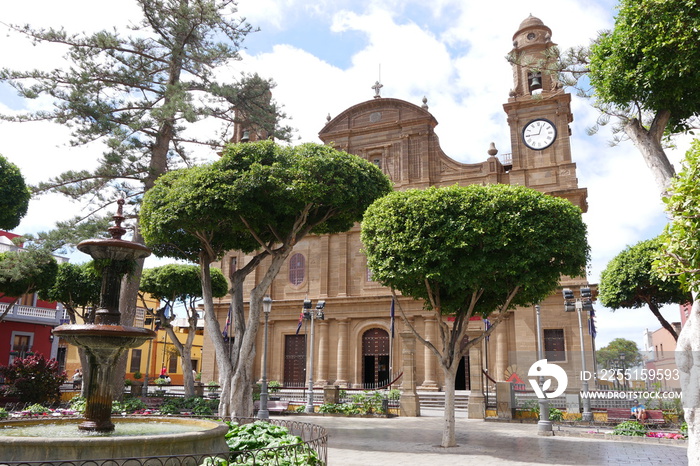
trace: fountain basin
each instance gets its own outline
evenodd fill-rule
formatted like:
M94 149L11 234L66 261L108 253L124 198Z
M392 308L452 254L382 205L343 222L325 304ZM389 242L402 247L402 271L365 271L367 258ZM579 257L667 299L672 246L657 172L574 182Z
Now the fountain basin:
M81 460L132 458L179 455L211 454L229 451L224 438L228 428L225 424L208 420L183 418L156 417L152 418L121 418L113 419L117 433L109 435L78 434L77 426L81 419L52 419L9 421L0 422L0 458L5 461L36 461ZM60 437L14 436L2 434L4 429L23 428L47 424L56 424L76 434L72 437ZM130 423L148 424L149 430L153 423L164 431L168 431L168 425L176 425L178 431L184 426L186 431L168 434L119 435L120 425Z

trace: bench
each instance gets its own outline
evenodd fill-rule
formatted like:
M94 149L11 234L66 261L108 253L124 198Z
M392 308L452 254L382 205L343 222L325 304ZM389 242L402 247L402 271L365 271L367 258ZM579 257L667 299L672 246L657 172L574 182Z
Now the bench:
M618 408L607 408L607 422L611 423L614 422L616 423L631 420L631 414L630 409ZM663 424L666 422L664 418L662 410L646 410L647 417L644 421L645 424Z
M267 406L268 404L268 412L280 413L283 413L288 410L289 405L289 401L280 401L274 400L276 401L268 401ZM254 401L254 410L255 412L259 411L260 405L260 401Z

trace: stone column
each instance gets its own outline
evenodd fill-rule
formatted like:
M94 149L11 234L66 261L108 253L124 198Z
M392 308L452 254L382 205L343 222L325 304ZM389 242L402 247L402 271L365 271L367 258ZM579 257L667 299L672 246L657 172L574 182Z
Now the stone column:
M437 391L438 389L435 373L436 360L435 360L436 356L428 347L424 346L424 381L418 389L425 391ZM437 322L436 318L429 317L425 319L425 340L435 344L436 339L435 335Z
M484 419L485 415L485 402L483 392L482 356L482 350L481 345L476 345L469 348L470 374L470 394L468 404L468 418L473 419Z
M506 326L508 321L506 320L499 325L494 331L495 337L495 359L494 372L489 374L495 381L503 381L504 378L508 360L507 339L507 335Z
M348 366L348 319L337 320L338 326L338 333L336 373L336 380L334 385L341 387L348 387L348 378L347 374Z
M328 367L329 345L328 340L329 328L329 324L326 320L317 322L319 332L318 349L318 357L317 359L318 363L317 376L315 385L320 386L325 386L328 382Z
M407 417L416 417L420 416L420 403L419 398L416 392L415 369L415 337L413 333L409 331L399 332L402 342L403 375L401 386L400 411L400 416Z

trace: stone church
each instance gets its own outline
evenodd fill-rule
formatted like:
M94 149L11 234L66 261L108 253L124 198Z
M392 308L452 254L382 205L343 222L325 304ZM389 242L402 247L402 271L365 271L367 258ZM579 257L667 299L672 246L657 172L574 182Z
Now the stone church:
M570 148L571 98L554 76L530 69L526 66L545 59L544 51L552 46L551 29L531 15L521 23L513 38L513 87L503 106L511 140L510 154L499 156L492 145L482 163L464 164L451 159L440 147L436 129L438 123L425 104L421 106L398 99L381 97L379 83L375 84L375 97L346 109L323 127L318 135L323 142L376 163L392 181L396 189L492 183L523 185L566 199L587 212L587 190L579 187ZM313 381L318 388L329 384L352 388L367 388L386 385L405 370L404 353L409 354L398 333L404 329L397 307L394 336L391 327L391 291L373 281L361 248L359 224L346 233L307 237L298 243L270 289L270 296L274 301L269 318L268 379L282 382L286 387L306 385L309 357L313 351ZM457 378L456 389L480 393L486 383L508 380L520 387L530 389L527 379L529 366L537 359L536 308L516 308L480 347L473 347L464 359ZM542 339L546 357L562 366L569 375L569 390L578 390L582 356L579 320L576 312L565 312L561 289L540 304ZM411 357L418 390L443 390L444 381L434 356L418 342ZM438 323L433 315L423 311L421 302L401 297L401 303L418 331L435 343L438 339ZM313 348L309 348L311 337L309 321L299 322L304 299L310 299L314 309L319 301L325 301L324 320L314 320ZM212 345L205 345L203 356L203 380L218 380ZM229 252L220 265L224 274L249 260L244 253ZM582 331L588 371L592 369L592 342L584 315ZM585 277L563 277L560 285L576 292L588 283ZM216 304L221 327L226 321L230 301L225 297ZM484 321L470 321L469 338L480 335L484 327ZM258 339L255 374L261 374L262 325ZM246 283L246 297L257 278L254 272Z

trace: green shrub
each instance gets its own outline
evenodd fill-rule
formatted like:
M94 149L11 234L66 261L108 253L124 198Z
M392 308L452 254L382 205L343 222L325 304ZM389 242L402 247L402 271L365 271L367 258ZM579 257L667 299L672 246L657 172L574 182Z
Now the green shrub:
M31 404L27 409L31 415L42 415L50 413L50 410L40 404Z
M388 399L391 400L398 401L400 398L401 394L400 390L396 389L393 389L388 392Z
M60 387L66 380L65 372L60 371L58 363L55 359L48 360L41 355L34 355L24 358L15 358L10 366L0 366L0 377L4 377L6 386L3 394L17 396L22 403L45 403L58 401L60 397Z
M136 397L129 397L131 398L126 398L122 401L113 401L112 406L112 413L132 413L146 408L145 403Z
M683 422L680 427L680 433L685 437L683 438L688 438L688 427L687 422Z
M615 427L613 431L613 435L638 436L642 437L646 436L647 430L645 426L639 422L634 420L622 422Z
M556 408L550 408L549 420L552 421L561 421L563 418L563 412L560 410Z
M159 409L162 414L178 414L182 411L189 411L196 415L205 416L212 415L218 408L219 400L210 400L199 397L180 398L173 397L166 400Z
M86 400L84 397L78 396L74 396L70 401L70 408L80 414L84 413L86 406Z
M279 455L273 451L263 450L257 452L253 460L255 464L305 465L314 466L319 466L323 465L315 451L305 447L301 438L290 434L286 428L265 422L258 421L250 424L238 425L234 423L228 423L229 429L225 438L231 452L255 450L288 445L300 445L299 449L291 451L289 456ZM205 461L204 466L226 466L230 463L220 460Z
M0 419L3 419L8 417L9 415L5 408L0 408Z

